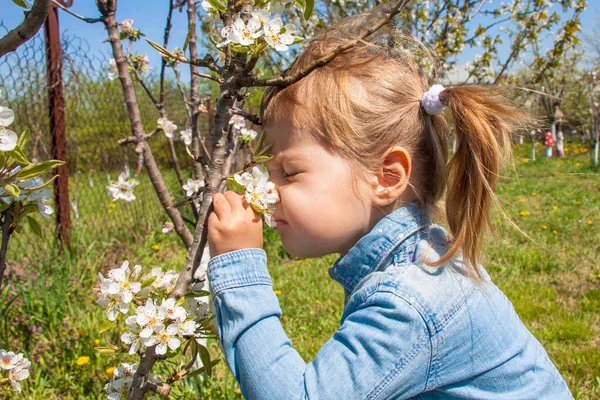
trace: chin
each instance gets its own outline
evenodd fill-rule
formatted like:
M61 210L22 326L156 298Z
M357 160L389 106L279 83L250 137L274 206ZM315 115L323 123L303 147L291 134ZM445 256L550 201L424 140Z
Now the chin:
M301 259L310 258L316 258L325 256L336 252L334 251L327 251L323 249L311 248L296 248L286 245L282 240L282 244L285 250L291 255L297 258L303 258Z

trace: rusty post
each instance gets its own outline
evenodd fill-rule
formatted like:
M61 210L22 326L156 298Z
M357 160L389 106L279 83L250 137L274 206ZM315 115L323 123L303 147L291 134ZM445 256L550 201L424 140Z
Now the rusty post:
M65 107L62 78L62 53L58 20L58 8L51 3L48 18L44 24L46 49L46 67L48 100L50 123L50 129L52 140L52 159L67 161L67 149L64 111ZM68 180L68 167L66 163L52 172L60 175L54 182L54 189L57 227L56 236L60 243L70 248L70 232L71 228ZM61 4L67 7L71 6L73 0L58 0Z

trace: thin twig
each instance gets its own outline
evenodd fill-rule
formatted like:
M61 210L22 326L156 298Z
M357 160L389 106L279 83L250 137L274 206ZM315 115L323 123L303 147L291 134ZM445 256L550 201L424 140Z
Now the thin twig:
M91 18L85 17L76 13L72 11L55 0L52 0L53 5L54 5L60 8L64 11L73 16L88 23L96 23L101 22L103 21L102 17L95 18Z
M301 79L317 68L327 64L340 54L362 42L372 34L388 23L388 21L400 12L405 7L409 0L401 0L395 7L362 35L358 38L350 41L345 44L339 46L333 51L327 55L315 61L303 70L289 76L265 79L259 79L251 75L238 78L238 81L241 87L266 86L288 87Z
M209 79L214 81L220 84L223 83L223 79L219 77L208 74L201 73L197 72L194 72L193 74L199 77Z
M262 125L262 122L258 116L254 114L249 113L245 111L237 109L234 109L230 110L231 115L232 114L240 115L244 117L246 119L250 121L255 125Z

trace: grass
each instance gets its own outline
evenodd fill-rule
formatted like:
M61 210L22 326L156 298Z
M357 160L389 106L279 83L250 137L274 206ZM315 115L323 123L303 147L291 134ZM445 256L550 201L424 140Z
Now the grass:
M565 159L529 159L531 148L526 145L516 147L514 168L507 168L497 191L506 213L522 232L512 226L499 210L492 217L495 238L490 238L485 248L485 266L495 282L511 300L524 323L544 346L577 399L600 398L600 262L600 174L590 167L589 155L579 145L570 145ZM0 294L0 348L23 352L33 362L32 376L24 382L23 399L105 399L102 388L109 379L104 370L117 364L117 357L97 354L92 347L107 340L97 333L104 321L102 310L96 306L92 291L99 272L116 266L126 259L150 267L176 268L182 265L186 253L176 236L159 232L165 216L148 193L148 201L136 218L144 218L144 226L132 235L130 219L116 217L136 205L123 203L110 206L102 185L97 185L104 206L91 210L83 209L73 252L58 254L49 241L43 253L29 256L36 262L23 262L24 276L10 279ZM343 292L340 286L329 278L327 270L336 259L335 255L317 259L299 260L286 255L273 231L265 229L265 248L269 256L269 267L283 312L282 323L294 346L307 362L313 359L321 346L338 328L343 306ZM222 361L211 378L189 380L176 386L172 398L198 398L198 392L206 399L241 399L239 388ZM98 221L111 221L101 234L86 232L85 226ZM162 362L155 372L164 376L175 367ZM82 356L91 357L87 364L80 366L75 361ZM151 190L146 181L137 188L142 197L142 191ZM211 342L211 353L219 357L218 345ZM88 177L80 177L84 184Z

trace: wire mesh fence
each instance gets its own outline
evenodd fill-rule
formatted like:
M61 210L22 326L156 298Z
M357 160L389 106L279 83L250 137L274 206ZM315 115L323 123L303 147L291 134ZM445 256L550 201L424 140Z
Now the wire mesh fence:
M138 162L133 145L121 146L117 141L132 134L119 80L109 80L108 59L97 52L92 52L87 42L76 37L62 36L62 59L69 176L69 195L71 204L72 236L90 241L130 241L145 230L160 228L166 216L144 171L139 176L140 185L135 189L136 200L130 203L120 201L113 203L106 190L107 184L122 172L135 171ZM41 32L18 49L0 59L0 76L1 104L12 109L16 117L11 129L19 134L27 129L32 133L25 151L32 161L50 159L52 155L49 121L44 38ZM55 245L54 240L56 222L52 218L43 225L44 240L40 240L25 229L23 234L14 236L11 245L12 259L18 260L32 252L36 253ZM155 128L159 112L137 84L136 91L142 118L147 133ZM167 141L164 135L155 135L151 140L152 151L159 165L170 166L172 162ZM174 106L169 111L170 118L181 127L185 126L186 118L184 108ZM161 170L172 193L177 193L177 179L171 168L167 167ZM175 82L171 78L167 83L166 97L181 100ZM158 87L158 75L154 73L145 77L147 86L154 90ZM200 130L206 133L207 121L204 115L200 122ZM178 154L185 154L182 142L175 142ZM183 165L184 175L189 175L189 165ZM7 31L0 21L0 36Z

